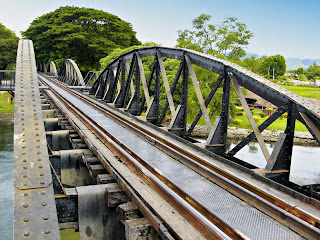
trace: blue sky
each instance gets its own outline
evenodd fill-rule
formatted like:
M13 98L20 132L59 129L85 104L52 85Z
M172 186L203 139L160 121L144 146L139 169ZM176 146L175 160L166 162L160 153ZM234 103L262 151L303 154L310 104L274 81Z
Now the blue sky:
M143 42L152 41L159 43L165 46L175 46L177 37L177 31L190 28L192 19L203 13L212 15L214 23L221 23L225 17L235 16L249 28L254 33L246 52L271 55L280 53L286 57L320 58L320 0L215 0L148 0L49 0L0 0L1 11L0 22L17 33L26 29L34 19L61 6L71 5L99 9L114 14L131 23L137 34L138 39Z

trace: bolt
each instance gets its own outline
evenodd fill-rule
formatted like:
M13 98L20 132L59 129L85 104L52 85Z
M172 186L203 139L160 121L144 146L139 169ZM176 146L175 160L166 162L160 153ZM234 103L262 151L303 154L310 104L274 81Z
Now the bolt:
M23 162L26 162L28 160L24 159L23 158Z
M43 216L43 220L48 220L49 218L49 216L45 215L47 216Z
M44 232L47 234L51 233L50 232L50 230L46 229Z
M24 234L24 236L29 236L31 234L27 231L25 231Z
M23 205L24 208L27 208L28 206L27 202L26 204L25 202Z
M45 191L41 191L41 194L44 195L45 195Z
M27 218L26 216L23 220L24 222L28 222L29 220L28 216Z
M42 202L42 206L46 206L48 204L46 202Z

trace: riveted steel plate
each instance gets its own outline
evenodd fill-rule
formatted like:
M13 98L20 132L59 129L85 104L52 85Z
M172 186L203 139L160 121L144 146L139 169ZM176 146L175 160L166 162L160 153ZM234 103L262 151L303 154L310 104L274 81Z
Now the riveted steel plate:
M16 66L15 106L14 125L14 219L14 231L15 239L23 239L27 238L34 239L60 239L59 229L56 212L55 202L53 193L51 173L42 113L35 59L32 41L28 40L20 40L18 48Z
M79 224L80 236L81 240L98 239L123 239L124 233L124 228L121 222L117 221L116 208L108 208L106 200L105 201L106 188L105 183L101 185L93 185L89 186L77 187L76 189L78 193L78 220Z

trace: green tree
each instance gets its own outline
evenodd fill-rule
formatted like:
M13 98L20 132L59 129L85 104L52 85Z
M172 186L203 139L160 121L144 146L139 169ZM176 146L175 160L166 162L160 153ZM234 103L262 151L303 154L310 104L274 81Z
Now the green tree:
M229 59L239 59L244 56L246 52L245 52L244 48L249 44L249 40L254 34L246 28L248 27L243 23L239 22L237 18L233 17L226 18L220 25L214 24L210 24L211 16L202 13L199 17L195 18L192 22L192 30L179 30L178 32L177 47L187 48L202 52L216 56L221 57L225 57Z
M275 78L280 78L278 77L283 76L286 71L286 62L284 57L278 54L279 55L269 56L271 57L263 56L261 57L262 61L262 63L260 69L261 74L267 75L268 78L272 78L272 77L274 73Z
M315 62L314 64L310 65L308 69L305 70L305 74L309 80L313 80L320 77L320 66Z
M17 47L19 39L11 30L7 29L4 25L0 23L0 68L1 70L5 69L10 65L14 65L16 60Z
M136 33L132 28L131 24L122 20L118 17L103 11L88 8L84 8L65 6L43 15L33 21L28 29L21 34L25 37L33 40L37 61L42 62L55 61L58 66L67 58L72 58L79 66L83 72L99 68L99 60L110 53L116 48L125 48L131 46L140 44L136 37Z

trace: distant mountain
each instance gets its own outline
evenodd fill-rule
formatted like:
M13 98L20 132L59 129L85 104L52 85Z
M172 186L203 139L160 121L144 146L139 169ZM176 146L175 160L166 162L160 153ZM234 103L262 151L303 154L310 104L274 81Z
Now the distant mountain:
M315 62L319 65L320 65L320 59L310 59L292 58L286 58L287 71L288 70L294 70L299 68L303 68L306 69ZM249 58L253 56L254 56L257 58L261 57L262 56L254 53L247 53L245 57L245 58Z

